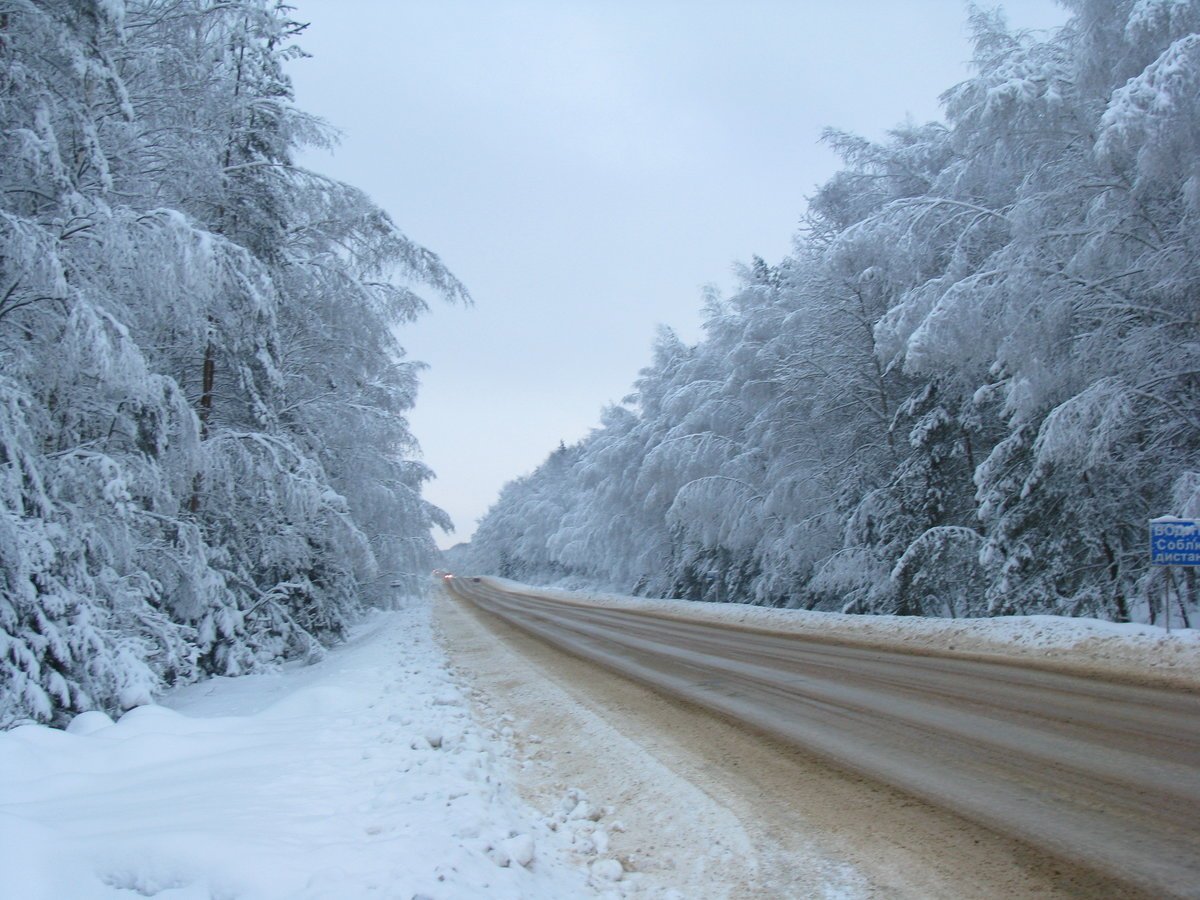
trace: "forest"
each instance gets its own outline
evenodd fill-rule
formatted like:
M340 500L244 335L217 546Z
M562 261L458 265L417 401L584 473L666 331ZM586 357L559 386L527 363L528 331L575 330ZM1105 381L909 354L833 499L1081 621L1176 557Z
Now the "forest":
M420 493L431 472L421 463L404 415L413 403L420 366L406 358L395 329L427 309L427 298L469 303L466 290L433 253L413 242L363 192L295 165L296 149L333 142L331 129L295 107L285 65L299 56L300 24L275 0L3 0L0 4L0 728L21 721L63 722L82 709L119 711L147 701L161 688L211 675L237 675L289 658L316 658L364 610L414 588L436 554L430 528L450 524Z
M1200 516L1200 4L1190 0L1066 0L1070 21L1052 33L1014 33L998 12L972 11L973 74L941 95L944 122L900 124L878 143L831 129L824 136L843 166L810 197L789 255L774 264L757 257L741 268L737 292L705 298L703 339L689 346L664 327L628 398L602 412L601 424L576 445L561 445L534 472L507 484L462 555L473 569L531 582L599 585L636 594L856 613L958 617L1045 614L1155 623L1167 604L1177 624L1195 622L1198 591L1193 569L1149 565L1148 520L1161 515Z

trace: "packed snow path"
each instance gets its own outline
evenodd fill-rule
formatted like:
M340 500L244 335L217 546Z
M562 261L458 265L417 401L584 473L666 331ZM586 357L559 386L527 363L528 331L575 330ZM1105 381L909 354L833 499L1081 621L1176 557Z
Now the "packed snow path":
M1130 686L967 659L922 657L842 646L791 635L766 634L628 608L621 609L545 595L492 582L451 579L449 590L541 637L671 693L738 718L852 769L1127 883L1132 888L1173 896L1200 897L1200 833L1194 817L1200 798L1200 698L1184 692Z

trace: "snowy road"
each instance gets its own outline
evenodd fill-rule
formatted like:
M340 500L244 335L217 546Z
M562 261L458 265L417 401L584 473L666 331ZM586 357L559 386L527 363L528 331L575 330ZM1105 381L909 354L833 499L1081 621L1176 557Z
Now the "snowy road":
M452 581L451 592L551 642L663 690L738 719L861 774L1152 894L1200 898L1200 697L1184 692L1117 684L976 660L894 653L743 629L502 589L493 582Z

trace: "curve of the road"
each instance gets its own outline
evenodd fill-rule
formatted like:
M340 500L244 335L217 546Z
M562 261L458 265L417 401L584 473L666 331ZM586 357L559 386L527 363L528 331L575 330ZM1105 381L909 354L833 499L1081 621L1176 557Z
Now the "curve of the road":
M451 593L563 648L657 688L739 720L821 756L836 765L886 783L1048 852L1158 895L1200 898L1200 697L1187 692L1121 684L994 662L893 652L821 641L807 636L760 631L509 589L487 579L451 578L445 584Z

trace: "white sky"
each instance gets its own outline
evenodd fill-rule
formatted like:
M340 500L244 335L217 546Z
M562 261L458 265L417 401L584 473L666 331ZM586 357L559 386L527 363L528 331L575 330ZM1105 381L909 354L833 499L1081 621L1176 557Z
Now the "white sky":
M308 0L294 0L297 19L312 23L301 44L313 57L291 65L298 105L339 127L344 139L335 154L307 153L301 163L362 188L415 240L438 253L475 296L474 308L439 308L401 335L410 356L430 364L410 423L438 477L425 493L453 517L458 532L439 541L444 547L468 538L504 482L531 471L560 441L575 442L597 424L602 405L620 401L649 357L656 324L669 324L688 342L698 339L702 286L733 287L732 266L757 254L773 263L786 254L809 193L839 167L818 137L826 125L876 138L907 116L919 121L940 117L937 96L969 73L965 5L955 0ZM1062 24L1067 14L1052 0L1002 1L1015 27L1040 28Z

